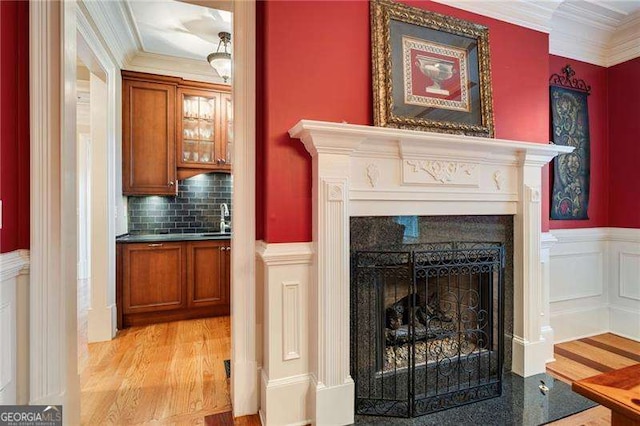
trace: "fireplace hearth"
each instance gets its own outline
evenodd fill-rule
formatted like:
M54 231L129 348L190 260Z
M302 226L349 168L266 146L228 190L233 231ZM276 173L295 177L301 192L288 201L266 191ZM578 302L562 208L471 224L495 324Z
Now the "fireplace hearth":
M352 336L351 363L356 389L356 410L358 414L404 417L418 416L500 395L504 359L503 304L503 279L505 263L505 249L500 243L448 242L404 245L393 250L357 250L352 254L351 316Z

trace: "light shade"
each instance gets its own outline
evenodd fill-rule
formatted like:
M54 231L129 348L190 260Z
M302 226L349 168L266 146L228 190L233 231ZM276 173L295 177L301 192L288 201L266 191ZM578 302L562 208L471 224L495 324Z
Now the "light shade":
M207 61L227 83L231 75L231 55L227 49L231 36L229 32L220 32L219 34L220 40L217 51L208 55ZM221 52L221 45L225 49Z

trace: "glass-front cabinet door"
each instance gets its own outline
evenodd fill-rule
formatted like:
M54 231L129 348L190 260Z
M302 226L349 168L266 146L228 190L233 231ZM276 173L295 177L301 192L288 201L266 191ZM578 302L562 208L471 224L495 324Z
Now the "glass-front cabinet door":
M220 137L219 107L220 103L220 93L193 89L179 89L179 108L180 112L178 122L178 167L207 168L215 168L217 164L216 152Z

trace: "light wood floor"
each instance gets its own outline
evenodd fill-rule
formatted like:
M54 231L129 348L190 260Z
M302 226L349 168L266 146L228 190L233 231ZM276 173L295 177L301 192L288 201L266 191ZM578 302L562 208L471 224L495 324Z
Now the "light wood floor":
M230 321L228 316L208 319L174 322L126 329L110 342L90 344L88 360L81 375L82 393L81 421L85 425L132 425L151 424L174 425L205 425L222 424L232 424L220 421L223 416L213 416L230 410L229 384L226 378L223 361L230 358ZM554 349L556 361L547 365L548 373L567 383L640 362L640 343L611 334L605 334L556 345ZM554 426L602 426L610 424L610 410L600 406L553 423ZM236 425L260 425L260 420L256 415L234 420Z
M89 356L81 376L81 420L83 425L136 425L145 424L182 425L203 425L205 416L231 410L228 381L226 377L223 361L230 358L230 317L213 318L165 323L142 327L133 327L120 332L116 339L109 342L89 344Z
M640 362L640 343L608 333L600 335L555 345L554 350L555 362L547 364L547 372L557 378L568 383L602 373L632 365ZM603 426L611 424L611 411L603 406L599 406L551 424L555 426L574 426L578 425Z

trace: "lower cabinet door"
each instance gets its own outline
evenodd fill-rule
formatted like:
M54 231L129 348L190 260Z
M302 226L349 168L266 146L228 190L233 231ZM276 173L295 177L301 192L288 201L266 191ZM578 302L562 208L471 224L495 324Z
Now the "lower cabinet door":
M187 256L188 270L187 284L188 290L188 305L194 307L229 305L229 275L228 271L229 241L203 241L189 243Z
M124 245L123 262L123 291L122 300L125 314L159 311L178 309L186 307L186 294L185 290L186 274L186 269L184 251L184 244L180 243L137 243Z

